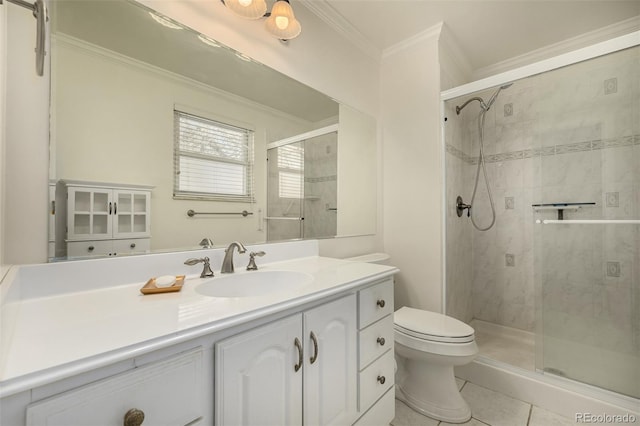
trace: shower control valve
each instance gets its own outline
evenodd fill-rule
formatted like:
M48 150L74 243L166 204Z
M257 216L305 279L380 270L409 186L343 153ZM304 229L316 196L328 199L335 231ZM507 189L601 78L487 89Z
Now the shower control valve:
M465 209L467 210L467 216L470 217L471 208L472 206L464 203L462 197L458 196L456 200L456 212L458 217L461 217Z

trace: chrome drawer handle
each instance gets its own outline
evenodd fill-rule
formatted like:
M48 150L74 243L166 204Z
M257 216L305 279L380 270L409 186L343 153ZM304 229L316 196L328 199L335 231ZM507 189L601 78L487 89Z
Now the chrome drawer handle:
M381 307L379 308L384 308L386 304L384 299L381 299L377 300L377 306Z
M299 371L302 366L303 362L303 351L302 346L300 341L296 336L294 343L294 344L298 351L298 363L294 365L294 370L295 372Z
M377 380L380 384L384 384L386 380L384 376L379 376L378 375Z
M131 408L125 415L124 418L124 426L138 426L142 424L144 420L145 416L143 411L135 408Z
M312 364L317 360L318 356L318 343L317 338L313 331L310 333L310 337L313 342L314 348L314 353L312 357L310 357L310 364Z
M380 346L384 346L386 342L384 338L383 337L379 337L377 340L377 342Z

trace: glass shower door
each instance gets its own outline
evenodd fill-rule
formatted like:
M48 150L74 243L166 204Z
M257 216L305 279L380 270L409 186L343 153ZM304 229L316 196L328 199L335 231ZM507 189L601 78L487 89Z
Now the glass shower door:
M540 165L540 185L535 194L534 225L537 307L536 368L546 373L558 375L640 399L640 81L640 48L635 47L551 72L541 77L538 89L544 96L538 104L537 134L541 136Z

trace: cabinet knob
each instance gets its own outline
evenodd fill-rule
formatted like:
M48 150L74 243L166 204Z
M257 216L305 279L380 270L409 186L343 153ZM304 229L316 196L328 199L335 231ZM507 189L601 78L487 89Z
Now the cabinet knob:
M383 376L379 376L378 375L377 380L380 384L384 384L386 380L387 379Z
M130 245L130 249L131 247L132 249L136 247L136 244L135 243L131 243Z
M377 342L380 346L384 346L386 342L384 338L383 337L379 337L378 339L377 337Z
M384 299L381 299L377 300L377 306L381 307L379 308L384 308L386 304Z
M88 249L89 252L93 251L95 248L93 245L91 246L89 246Z
M125 415L124 418L124 426L138 426L142 424L144 420L145 416L143 411L135 408L131 408Z

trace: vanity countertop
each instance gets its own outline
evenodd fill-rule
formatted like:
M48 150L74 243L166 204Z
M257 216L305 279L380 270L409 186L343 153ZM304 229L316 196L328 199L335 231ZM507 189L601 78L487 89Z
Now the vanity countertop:
M101 367L254 320L267 315L277 313L357 287L368 281L387 278L398 271L395 267L355 262L315 256L260 265L260 271L281 270L304 272L313 277L309 283L288 292L274 293L256 297L224 298L204 296L195 291L197 285L211 278L202 279L197 276L187 276L181 292L142 296L140 289L146 282L136 282L123 285L31 298L6 304L2 309L12 309L10 333L3 333L0 351L0 396L5 396ZM234 274L260 273L241 270ZM222 275L216 270L216 279Z

